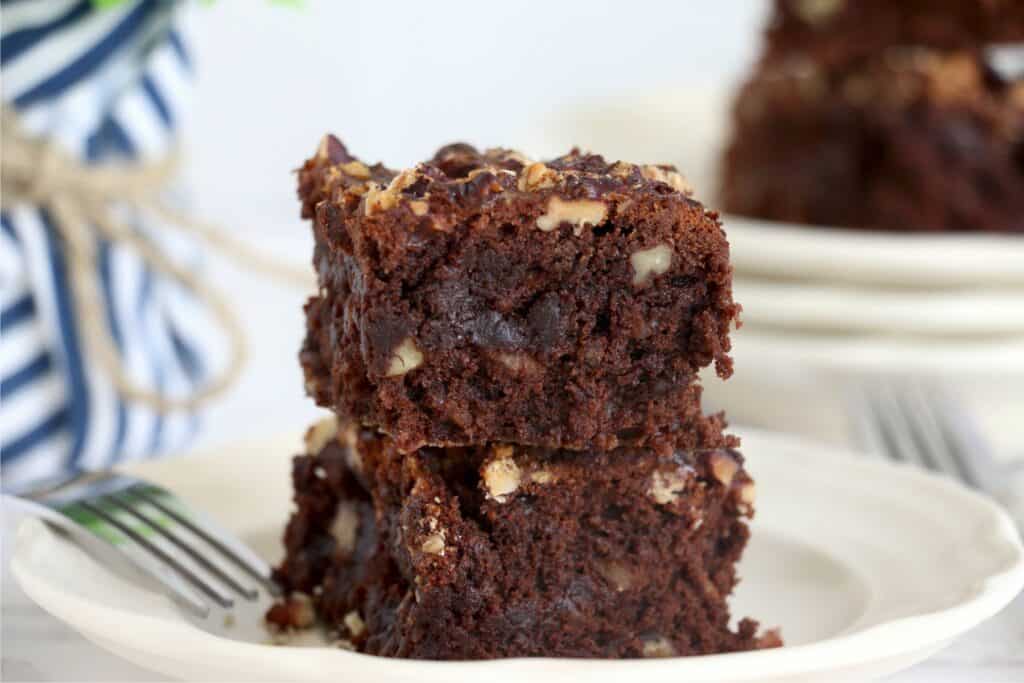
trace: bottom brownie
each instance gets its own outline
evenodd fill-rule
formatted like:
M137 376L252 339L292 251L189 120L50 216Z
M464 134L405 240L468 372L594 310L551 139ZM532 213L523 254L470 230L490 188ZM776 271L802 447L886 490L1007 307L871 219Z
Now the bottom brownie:
M731 631L726 600L736 583L735 565L749 536L744 519L752 514L754 486L736 452L724 449L659 454L646 450L621 449L607 453L579 453L495 444L486 447L428 448L401 455L389 438L369 430L338 426L332 418L309 430L307 454L294 459L295 511L285 532L286 558L275 573L289 597L268 612L268 622L282 628L310 626L316 616L358 651L389 656L432 659L475 659L521 656L603 657L608 658L688 655L738 651L779 644L774 633L758 637L757 623L745 618Z

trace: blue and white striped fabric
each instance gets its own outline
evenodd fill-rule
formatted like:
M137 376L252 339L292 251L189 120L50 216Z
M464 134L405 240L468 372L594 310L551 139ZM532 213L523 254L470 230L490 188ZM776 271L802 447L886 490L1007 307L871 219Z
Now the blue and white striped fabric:
M44 209L31 205L3 206L0 244L0 450L5 484L53 474L69 466L100 468L125 459L146 457L182 447L197 429L194 414L162 414L123 399L83 345L60 242ZM88 0L3 0L0 74L4 104L16 110L28 132L47 136L87 163L163 157L172 147L191 90L192 66L181 33L178 3L147 0L121 3L110 9L98 9ZM206 326L197 323L196 306L185 289L152 271L129 249L99 240L97 277L102 286L107 320L129 376L139 385L166 395L183 395L203 382L213 339L205 338ZM195 259L197 248L130 214L121 217L127 223L180 258Z

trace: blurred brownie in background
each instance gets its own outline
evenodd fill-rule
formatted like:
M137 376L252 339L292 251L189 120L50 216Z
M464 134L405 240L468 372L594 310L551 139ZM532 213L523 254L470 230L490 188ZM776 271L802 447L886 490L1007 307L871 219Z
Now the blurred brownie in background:
M286 558L275 575L289 595L268 613L270 624L286 630L312 626L316 617L343 645L369 654L426 659L478 659L519 656L660 657L740 651L781 644L775 632L758 635L757 623L745 618L732 630L726 600L737 582L735 567L749 536L745 520L753 514L754 486L738 453L729 449L654 451L641 449L594 453L498 444L401 452L390 437L330 418L309 430L306 453L294 460L295 510L285 536Z
M763 57L734 103L732 139L725 151L721 169L721 202L730 213L788 222L905 231L1024 232L1024 45L994 47L986 41L1024 41L1024 2L802 2L779 0Z
M1024 41L1024 3L1019 0L777 0L765 36L765 55L771 59L783 59L790 56L806 57L823 67L843 66L859 59L870 59L893 46L915 46L943 51L976 51L987 45Z
M683 178L670 166L635 166L576 151L542 164L502 148L480 152L464 143L444 147L431 159L401 173L362 163L331 135L298 174L304 216L313 220L316 240L314 259L321 291L306 306L308 333L301 355L309 392L319 404L390 435L403 451L426 445L456 445L502 441L550 447L607 450L623 445L727 445L720 418L702 415L697 371L713 362L723 378L731 374L729 331L739 309L732 299L728 244L717 215L692 198Z

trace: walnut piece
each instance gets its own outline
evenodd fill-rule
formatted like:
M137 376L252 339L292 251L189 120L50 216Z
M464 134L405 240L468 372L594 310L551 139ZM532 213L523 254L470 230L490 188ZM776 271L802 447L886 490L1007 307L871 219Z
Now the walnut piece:
M677 469L670 472L654 471L648 491L648 495L658 504L665 505L675 502L686 487L689 478L684 470Z
M432 534L425 539L421 546L421 550L425 553L435 555L444 555L445 545L444 534L440 532L438 533Z
M485 465L483 473L483 481L488 498L500 503L504 503L508 500L508 496L517 490L521 482L522 472L512 457L512 446L500 445L493 448L495 458Z
M306 453L310 455L315 455L324 449L327 444L338 435L338 419L334 416L330 416L319 421L310 427L307 431L304 439L305 443Z
M358 612L359 611L353 610L344 615L343 621L350 634L354 637L359 637L365 630L365 624Z
M539 217L536 224L541 231L548 232L555 229L564 222L574 226L574 235L580 235L584 226L589 225L598 225L605 220L607 213L607 206L601 201L587 199L565 201L553 195L548 202L547 213Z
M345 175L360 179L369 179L371 175L370 169L364 164L357 160L353 160L353 161L340 165L340 169Z
M739 490L739 497L742 502L748 504L754 504L756 497L756 491L754 482L750 481L745 483Z
M359 521L359 517L356 505L349 501L341 501L338 506L330 528L330 532L336 543L336 551L348 555L352 553L355 548Z
M662 658L675 656L677 652L674 646L668 639L659 636L654 638L644 640L642 653L644 658Z
M667 184L677 191L689 196L693 195L693 188L683 176L676 170L653 165L646 165L641 168L641 175L648 179L659 181Z
M598 572L613 585L616 591L621 592L630 589L635 585L636 579L631 569L623 563L612 560L601 560L596 565Z
M558 173L540 162L536 162L525 167L520 176L517 188L521 191L530 191L552 187L557 184L559 177Z
M532 374L541 370L542 366L528 354L524 353L514 353L498 352L494 356L499 362L512 371L518 373L524 372L528 374Z
M300 592L295 592L288 597L286 605L290 622L289 626L301 629L311 627L315 622L316 618L311 598L307 594Z
M531 473L530 478L532 482L539 484L548 484L554 480L554 476L551 472L544 470L539 470Z
M385 189L378 184L371 183L365 197L365 214L369 216L392 208L397 205L401 197L400 192L417 181L418 175L415 170L407 169L398 174Z
M733 456L723 452L716 452L710 455L710 466L712 473L717 480L725 486L729 486L733 479L739 468L739 464Z
M653 247L635 252L631 255L630 259L634 272L633 285L640 287L646 285L649 280L668 271L671 266L673 255L671 248L663 243Z
M422 365L424 359L423 355L417 347L411 337L406 337L394 350L385 376L390 377L394 377L403 375L413 370Z

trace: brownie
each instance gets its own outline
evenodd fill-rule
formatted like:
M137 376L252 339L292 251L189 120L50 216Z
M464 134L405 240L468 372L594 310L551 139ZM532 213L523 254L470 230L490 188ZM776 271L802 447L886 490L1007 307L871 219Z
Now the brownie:
M717 214L693 199L682 177L671 167L614 163L576 150L552 161L536 162L503 148L481 152L464 143L445 146L431 159L401 173L357 160L331 135L297 174L303 216L313 220L316 244L314 258L320 289L306 307L308 333L301 354L309 392L319 404L390 435L400 449L506 441L555 448L606 450L689 438L692 445L721 430L721 419L702 415L697 371L713 363L722 378L731 373L729 330L739 310L732 300L728 244Z
M807 56L762 62L735 102L733 138L724 155L721 180L722 202L727 212L779 221L900 231L1024 232L1024 79L1003 77L979 55L968 51L948 53L918 48L892 49L849 67L824 67Z
M585 452L496 444L461 447L428 447L404 454L387 435L330 419L309 431L307 453L294 460L295 511L285 533L287 556L275 573L288 597L269 611L267 620L278 629L311 626L316 616L344 645L365 653L422 659L478 659L521 656L548 656L608 658L688 655L738 651L781 644L775 632L758 636L756 623L746 618L731 630L726 600L737 582L735 566L749 535L745 520L753 514L754 485L739 454L730 449L655 451L643 449Z
M943 51L983 51L988 45L1024 42L1024 2L1016 0L777 0L766 33L766 58L776 60L797 56L805 57L826 68L843 67L864 58L872 59L890 47L914 46Z

